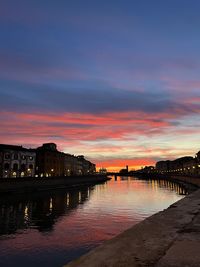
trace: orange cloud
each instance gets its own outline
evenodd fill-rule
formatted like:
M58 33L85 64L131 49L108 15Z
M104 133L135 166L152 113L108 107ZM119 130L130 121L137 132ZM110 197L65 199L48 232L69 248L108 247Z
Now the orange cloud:
M196 133L195 129L191 128L184 128L178 129L174 128L173 119L177 118L178 114L163 113L147 114L143 112L130 112L95 114L67 113L62 114L58 113L23 113L3 112L0 114L1 126L1 130L0 135L1 143L20 144L27 146L34 147L38 146L46 142L53 142L57 143L60 150L71 153L88 155L92 161L96 163L98 167L105 167L111 170L119 170L127 165L131 168L139 168L142 166L155 164L155 159L162 155L170 156L171 152L169 148L162 147L160 148L153 145L147 147L141 143L136 142L140 136L148 138L153 137L160 138L171 130L184 134ZM130 139L135 140L135 144L130 144ZM124 159L127 154L128 160ZM133 159L133 156L137 157L138 159Z

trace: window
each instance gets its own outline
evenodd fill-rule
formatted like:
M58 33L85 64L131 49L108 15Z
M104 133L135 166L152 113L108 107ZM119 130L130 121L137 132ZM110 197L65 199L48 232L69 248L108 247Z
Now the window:
M27 165L23 164L21 166L21 171L24 172L26 168L26 166Z
M28 158L31 160L33 160L33 157L31 156Z
M14 154L14 159L17 160L18 158L18 154Z
M18 170L18 164L16 162L13 166L13 170L16 171Z
M21 157L22 160L25 160L26 158L25 154L24 156L23 154Z
M33 165L31 163L29 166L29 169L33 170L31 169L33 169Z
M5 159L10 159L10 154L8 153L5 154Z
M10 166L8 163L5 163L4 165L4 169L7 170L9 170Z

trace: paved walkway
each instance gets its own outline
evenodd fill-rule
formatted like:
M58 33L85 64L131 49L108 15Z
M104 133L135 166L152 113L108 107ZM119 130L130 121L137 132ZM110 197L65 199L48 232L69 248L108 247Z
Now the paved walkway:
M129 229L118 236L108 241L77 260L65 266L72 267L114 267L129 266L138 267L189 267L200 267L200 189L170 206L169 208L150 217Z

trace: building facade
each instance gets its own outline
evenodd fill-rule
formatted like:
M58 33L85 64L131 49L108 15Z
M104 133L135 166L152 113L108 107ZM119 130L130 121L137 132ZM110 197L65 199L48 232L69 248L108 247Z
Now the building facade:
M156 169L160 171L164 171L164 172L169 170L170 168L170 161L168 160L164 161L160 161L156 163Z
M36 149L36 177L51 177L51 176L55 177L60 176L64 176L64 153L61 152L57 150L57 148L56 144L52 143L46 143Z
M21 146L8 145L0 144L0 177L5 178L27 177L33 177L35 174L35 170L36 154L35 150L31 149L27 149Z
M198 152L195 157L188 156L179 158L172 161L166 160L168 161L160 161L156 163L156 171L160 173L169 173L176 174L197 176L200 175L200 152Z
M36 149L28 149L21 146L8 145L0 144L0 177L3 178L28 177L61 177L75 175L83 175L94 174L96 171L96 166L92 163L84 158L84 156L76 156L64 153L57 150L56 144L52 143L46 143Z
M77 171L76 174L79 175L85 175L92 174L96 172L96 165L85 159L83 155L78 155L80 156L77 156L78 163L77 167Z
M64 154L64 174L65 176L69 176L77 174L78 166L78 162L77 158L73 155L69 154Z

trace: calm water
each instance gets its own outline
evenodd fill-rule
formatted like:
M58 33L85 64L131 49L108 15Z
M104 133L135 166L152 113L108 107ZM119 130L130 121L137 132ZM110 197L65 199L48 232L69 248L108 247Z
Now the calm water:
M147 217L167 207L174 202L182 198L186 194L185 190L176 184L163 181L144 181L133 178L122 178L117 181L112 180L107 183L90 187L84 187L76 190L42 193L29 196L8 197L0 198L0 267L15 266L32 266L43 267L60 266L81 255L108 239L116 235Z

